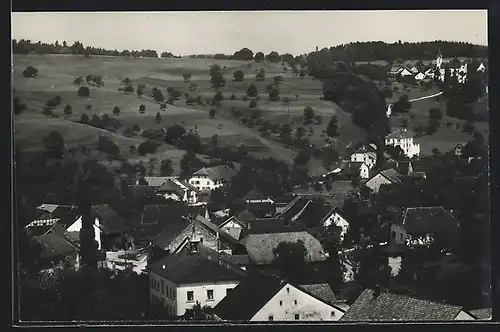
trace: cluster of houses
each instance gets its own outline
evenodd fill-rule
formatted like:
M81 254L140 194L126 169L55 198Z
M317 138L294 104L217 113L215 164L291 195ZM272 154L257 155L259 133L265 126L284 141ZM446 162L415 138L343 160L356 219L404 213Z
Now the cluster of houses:
M201 168L186 180L175 177L147 177L137 180L133 187L148 187L157 195L167 198L164 204L144 205L143 210L133 217L120 215L109 205L92 206L91 215L94 221L95 239L101 254L99 265L118 269L119 263L133 264L139 273L147 273L150 281L148 292L151 303L163 307L167 317L182 316L196 305L212 308L212 318L223 321L313 321L422 320L469 320L484 319L489 313L468 311L461 307L419 299L378 289L367 289L349 307L341 294L330 286L328 275L328 254L319 241L307 230L310 223L324 227L338 226L341 243L349 229L349 220L343 215L341 204L337 204L320 216L314 212L314 197L298 194L280 201L252 192L245 197L246 206L244 212L232 213L228 210L209 211L206 204L199 199L200 194L229 185L236 171L227 165ZM379 245L386 249L385 262L394 276L399 273L403 253L411 247L430 244L437 238L451 247L459 237L460 225L453 213L438 205L406 208L399 217L389 222L384 230L387 241ZM63 262L78 268L79 256L79 232L82 227L82 216L77 207L42 204L33 219L25 228L28 234L44 246L40 258L52 263ZM352 154L349 166L357 171L365 186L377 193L382 185L401 182L404 177L420 179L426 174L414 171L411 160L401 161L393 160L386 154L383 170L372 172L377 162L376 146L369 144ZM302 278L290 278L279 271L277 264L277 248L283 243L300 243L304 246L307 271ZM404 130L387 136L386 145L400 146L407 157L419 156L420 149L410 133ZM347 259L344 280L353 280L352 267ZM355 249L349 249L339 254L343 257Z
M451 61L445 62L440 52L439 52L434 65L418 65L418 61L409 61L402 65L396 65L391 68L389 73L390 77L395 78L399 77L406 78L410 77L414 79L418 82L425 82L437 79L444 81L447 74L448 75L453 76L457 78L458 83L464 83L467 79L467 71L474 70L481 72L485 72L486 68L483 63L479 63L476 68L469 68L473 64L470 62L463 62L457 59Z

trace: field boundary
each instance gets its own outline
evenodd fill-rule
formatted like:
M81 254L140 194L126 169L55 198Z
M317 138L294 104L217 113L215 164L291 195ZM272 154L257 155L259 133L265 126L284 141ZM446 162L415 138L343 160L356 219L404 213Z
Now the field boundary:
M417 98L411 99L408 101L411 102L422 100L429 99L435 97L436 97L443 94L442 90L441 92L431 95Z

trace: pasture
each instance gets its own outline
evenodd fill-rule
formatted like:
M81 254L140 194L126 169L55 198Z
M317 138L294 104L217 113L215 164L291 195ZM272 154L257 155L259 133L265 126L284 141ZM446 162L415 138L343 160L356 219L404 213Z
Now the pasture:
M284 72L281 64L226 60L202 59L134 59L115 57L89 57L66 55L14 55L13 77L16 93L28 109L15 119L15 137L17 146L30 150L42 150L44 146L43 138L55 129L63 134L67 148L86 146L90 148L96 146L99 135L108 135L120 148L122 157L131 161L168 158L172 160L176 171L183 152L164 143L154 155L140 156L128 151L131 144L136 146L145 140L142 136L126 137L121 134L125 129L137 124L141 129L162 128L181 123L187 130L196 129L203 141L210 142L212 135L217 133L220 145L235 146L242 143L249 148L249 153L258 157L275 157L290 164L297 153L296 149L285 147L272 138L263 138L255 128L247 128L226 112L232 106L249 109L249 101L242 100L249 85L253 84L257 87L260 98L257 108L261 109L263 119L280 124L288 121L295 128L300 127L305 106L312 106L316 115L321 115L321 124L309 126L306 130L312 143L317 145L324 144L325 137L322 133L332 115L337 115L342 136L337 141L344 145L343 135L357 137L357 127L351 124L349 115L332 103L321 100L322 92L321 83L309 77L302 79L292 74L290 69ZM210 106L186 106L184 94L210 100L216 92L210 83L209 66L216 63L223 69L227 84L219 89L225 98L220 109L213 119L209 115ZM83 114L101 116L107 114L121 125L115 133L78 123ZM159 88L167 97L166 88L176 88L183 95L172 105L167 105L167 111L160 112L160 105L149 97L154 87ZM99 74L105 83L101 88L89 85L90 97L79 97L77 93L79 86L73 83L76 78ZM269 102L266 87L276 75L282 75L283 81L279 86L280 98L289 97L290 103L286 105L279 101ZM140 98L134 93L126 94L118 89L124 87L122 80L126 77L130 78L132 85L145 84L144 95ZM41 112L47 101L59 95L63 101L54 111L58 118L46 117ZM39 71L37 78L24 78L21 72L28 66L35 66ZM233 72L236 68L245 72L244 80L240 83L233 80ZM262 82L255 81L255 75L262 67L266 72L266 79ZM64 105L71 105L73 114L64 116ZM191 82L187 84L182 77L184 73L191 73ZM138 113L141 104L147 108L144 114ZM120 115L112 115L115 107L120 107ZM156 112L161 113L161 122L156 122ZM197 84L195 91L189 91L191 83ZM238 100L228 100L233 92ZM100 156L97 152L98 159L106 159L106 155ZM313 169L317 169L318 163L313 163Z

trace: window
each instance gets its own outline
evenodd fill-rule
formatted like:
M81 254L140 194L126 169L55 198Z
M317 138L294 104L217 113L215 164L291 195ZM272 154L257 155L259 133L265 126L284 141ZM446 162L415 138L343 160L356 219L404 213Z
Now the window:
M207 300L212 301L214 300L214 291L212 290L207 290Z
M281 300L279 303L281 307L283 303L282 302Z
M189 302L193 302L194 300L194 295L193 291L188 291L187 294L187 301Z
M269 321L273 321L274 319L273 315L269 315L268 318Z
M287 287L287 288L287 292L289 295L290 291L289 287Z
M300 315L299 314L295 314L295 320L299 320L300 319Z
M294 300L294 305L297 305L297 300Z
M335 311L332 311L331 313L331 317L335 317Z

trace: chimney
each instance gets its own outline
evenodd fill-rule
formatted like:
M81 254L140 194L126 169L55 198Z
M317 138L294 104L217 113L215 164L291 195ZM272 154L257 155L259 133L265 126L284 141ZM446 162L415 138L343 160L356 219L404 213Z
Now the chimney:
M373 290L374 290L373 297L375 299L379 297L381 293L380 285L376 285Z
M198 249L200 240L196 237L194 236L190 239L189 244L189 250L191 254L197 253L199 248Z

